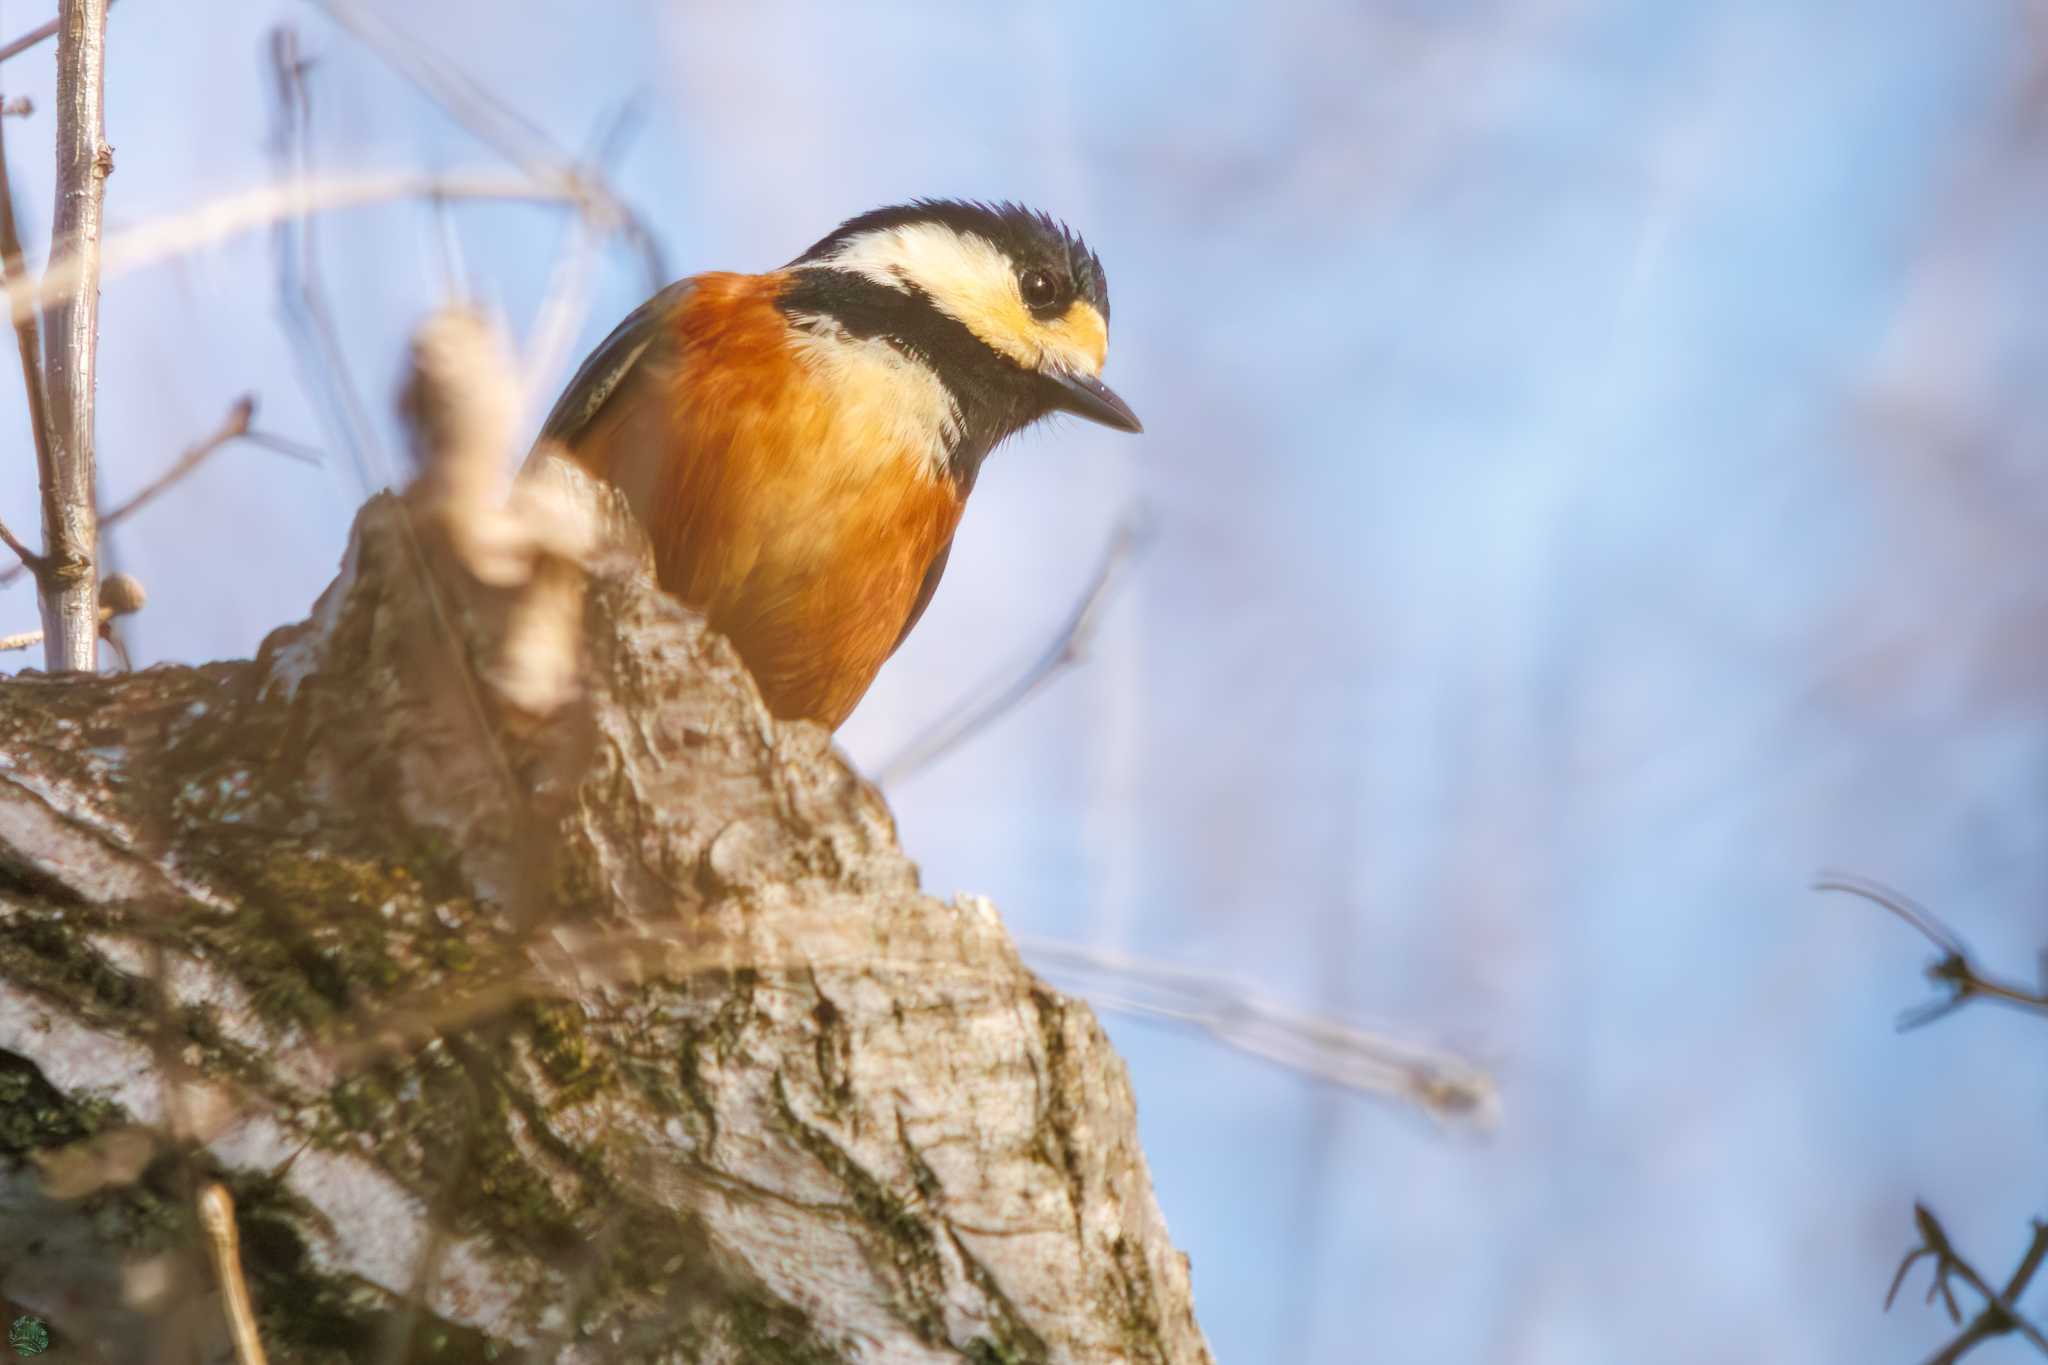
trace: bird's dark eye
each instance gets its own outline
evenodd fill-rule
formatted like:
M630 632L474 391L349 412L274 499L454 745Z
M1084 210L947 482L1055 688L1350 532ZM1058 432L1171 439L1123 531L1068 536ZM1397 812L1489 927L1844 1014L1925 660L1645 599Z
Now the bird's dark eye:
M1022 273L1019 280L1023 300L1031 309L1044 309L1054 305L1058 297L1058 287L1049 273L1038 269L1030 269Z

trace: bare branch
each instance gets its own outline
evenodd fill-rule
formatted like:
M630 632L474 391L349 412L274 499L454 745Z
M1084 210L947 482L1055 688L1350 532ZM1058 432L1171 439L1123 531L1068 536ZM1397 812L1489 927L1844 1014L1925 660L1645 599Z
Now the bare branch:
M51 20L32 29L15 39L0 45L0 63L10 59L37 46L57 34L61 22L60 18ZM110 7L114 0L107 0Z
M4 521L0 521L0 542L15 553L21 562L19 567L7 571L4 575L0 575L0 583L4 583L16 574L24 570L34 572L39 570L42 562L41 557L32 551L12 533Z
M1931 1358L1928 1365L1952 1365L1977 1345L1994 1337L2017 1332L2044 1355L2048 1355L2048 1338L2013 1307L2048 1254L2048 1225L2035 1219L2031 1244L2003 1290L1994 1290L1968 1261L1960 1256L1936 1216L1922 1204L1914 1204L1915 1224L1922 1240L1904 1257L1885 1297L1885 1308L1889 1310L1913 1265L1925 1256L1933 1262L1933 1274L1925 1300L1931 1304L1939 1297L1952 1322L1960 1324L1962 1317L1950 1279L1959 1278L1984 1299L1984 1306L1962 1331Z
M1947 996L1903 1013L1897 1023L1901 1031L1925 1025L1956 1010L1973 999L1987 999L2035 1012L2048 1012L2048 988L2037 992L1987 975L1975 965L1964 942L1924 907L1884 885L1846 874L1825 874L1813 883L1813 890L1847 893L1881 906L1929 939L1944 954L1926 967L1926 977L1948 992Z
M12 188L6 160L4 133L0 133L0 283L14 303L14 324L23 375L31 433L39 472L50 467L48 419L43 386L39 312L22 310L18 301L27 288L24 255L18 232ZM24 566L41 577L45 563L43 556L29 554L10 533L5 538L21 558Z
M932 765L1036 693L1060 673L1083 660L1112 587L1129 562L1143 546L1147 535L1141 515L1129 514L1113 529L1096 574L1049 648L1007 683L988 689L985 701L965 700L880 767L874 781L884 788Z
M1880 883L1851 874L1828 872L1821 875L1811 888L1818 891L1836 891L1854 895L1876 904L1890 912L1926 937L1946 954L1959 955L1965 951L1961 940L1924 906L1901 893Z
M47 664L51 670L95 671L98 634L94 420L101 222L105 180L111 169L111 151L103 137L104 51L107 0L61 0L58 39L57 190L51 237L53 257L60 250L69 282L47 318L43 362L49 421L48 461L41 471L46 568L40 576Z
M223 1184L209 1184L199 1196L198 1209L225 1307L238 1365L266 1365L266 1356L259 1339L253 1309L241 1267L233 1201Z
M0 45L0 63L34 48L57 34L62 20L60 16L30 30L15 39ZM21 113L28 113L28 103L23 99ZM0 114L18 112L11 109L0 109ZM106 0L109 8L114 0Z
M101 249L100 272L102 280L151 266L289 218L407 200L483 200L581 206L586 202L578 186L540 184L520 175L497 172L438 174L406 171L328 178L312 183L263 186L214 199L182 214L164 217L106 237ZM37 312L77 286L83 272L75 261L55 261L39 285L14 300L14 316Z
M61 20L53 19L0 46L0 63L29 50L57 34Z
M545 398L582 315L599 243L616 232L641 253L652 288L666 283L665 267L644 224L608 185L604 165L623 148L639 121L639 105L630 99L603 124L588 162L573 161L540 127L376 14L347 0L317 0L328 13L386 64L466 128L540 182L581 186L583 215L570 228L571 244L560 254L540 312L530 332L522 368L526 409ZM351 378L320 289L312 222L279 228L279 281L288 317L299 335L301 363L337 410L355 445L368 446L367 411ZM277 99L280 157L289 173L304 176L310 172L311 109L305 61L295 30L281 27L273 33L272 54ZM317 367L304 364L315 351L322 357Z
M655 238L634 210L611 189L600 173L573 160L541 127L431 52L428 47L353 0L315 0L316 4L397 73L475 135L540 182L576 185L589 203L585 212L599 232L618 231L640 254L649 289L658 288L670 280Z
M274 232L279 301L305 388L326 402L334 431L354 463L361 488L366 494L389 479L389 468L320 281L317 218L310 215L279 221ZM312 111L308 73L311 63L302 54L297 29L282 24L271 31L270 56L275 93L275 149L281 178L305 185L312 177Z
M254 395L244 395L236 400L218 428L188 449L160 475L114 508L104 514L101 520L102 530L110 528L140 509L163 492L192 473L212 454L231 441L247 435L255 409Z
M302 463L317 466L324 462L322 454L318 449L275 433L251 429L241 435L244 441Z
M318 463L318 454L282 437L253 431L250 426L255 408L255 396L246 394L234 403L219 428L182 453L163 473L111 510L100 513L99 521L102 532L112 529L175 484L190 475L216 451L235 439L243 439L302 461ZM0 570L0 588L10 584L24 572L21 566ZM116 575L102 583L103 589L121 575Z
M1491 1123L1498 1105L1491 1077L1460 1057L1361 1030L1338 1020L1305 1014L1261 999L1225 976L1153 963L1077 945L1019 936L1020 951L1051 976L1069 982L1099 1008L1198 1028L1222 1043L1274 1063L1350 1089L1391 1096L1413 1103L1438 1119Z

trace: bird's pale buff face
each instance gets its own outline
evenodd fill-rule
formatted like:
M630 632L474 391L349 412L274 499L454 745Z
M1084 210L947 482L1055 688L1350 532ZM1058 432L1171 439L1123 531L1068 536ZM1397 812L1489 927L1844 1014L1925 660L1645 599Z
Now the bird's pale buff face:
M940 223L914 223L864 233L846 242L818 264L858 274L894 290L922 292L936 308L961 323L984 344L1022 368L1043 374L1099 377L1107 355L1107 324L1092 302L1076 297L1058 315L1041 319L1024 301L1017 265L990 240Z

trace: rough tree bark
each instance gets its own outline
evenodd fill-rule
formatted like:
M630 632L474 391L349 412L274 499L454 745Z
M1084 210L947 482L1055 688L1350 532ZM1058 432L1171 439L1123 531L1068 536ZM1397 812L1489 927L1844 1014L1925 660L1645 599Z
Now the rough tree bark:
M93 679L28 677L0 683L0 1296L43 1317L85 1360L227 1359L217 1304L194 1244L192 1195L210 1178L235 1192L246 1268L272 1360L1207 1362L1209 1358L1139 1150L1127 1077L1089 1010L1034 978L988 903L924 897L881 800L814 726L775 724L727 645L650 583L644 561L616 555L590 577L580 701L542 722L504 705L487 681L509 599L460 573L414 506L386 495L360 514L342 571L306 622L274 632L254 660Z

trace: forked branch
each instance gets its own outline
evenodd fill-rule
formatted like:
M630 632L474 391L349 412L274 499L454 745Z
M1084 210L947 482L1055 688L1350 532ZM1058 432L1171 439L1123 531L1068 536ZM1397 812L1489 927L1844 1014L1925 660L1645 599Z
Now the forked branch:
M145 486L97 518L102 533L116 527L174 485L191 475L213 454L234 440L242 440L307 463L319 463L318 453L286 438L251 428L256 403L253 395L246 395L236 400L218 427L182 453L172 464ZM0 571L0 588L9 585L25 571L36 571L38 557L19 551L24 563ZM4 527L0 527L0 537L5 537Z
M1955 1249L1940 1221L1922 1204L1915 1203L1915 1221L1921 1240L1902 1260L1884 1302L1888 1311L1913 1266L1923 1257L1931 1259L1933 1272L1925 1300L1931 1304L1939 1297L1952 1322L1962 1326L1963 1320L1950 1278L1960 1279L1983 1299L1984 1305L1955 1338L1930 1358L1929 1365L1952 1365L1976 1346L1993 1337L2018 1333L2043 1354L2048 1356L2048 1337L2017 1311L2015 1304L2024 1293L2048 1252L2048 1224L2034 1220L2030 1245L2002 1290L1993 1288Z
M1929 939L1943 954L1925 968L1928 979L1947 992L1945 997L1903 1013L1898 1022L1901 1032L1935 1021L1975 999L1985 999L2036 1012L2048 1012L2048 982L2038 991L1987 975L1975 965L1964 942L1927 909L1897 891L1874 882L1844 874L1826 874L1814 882L1814 890L1848 893L1882 907Z

